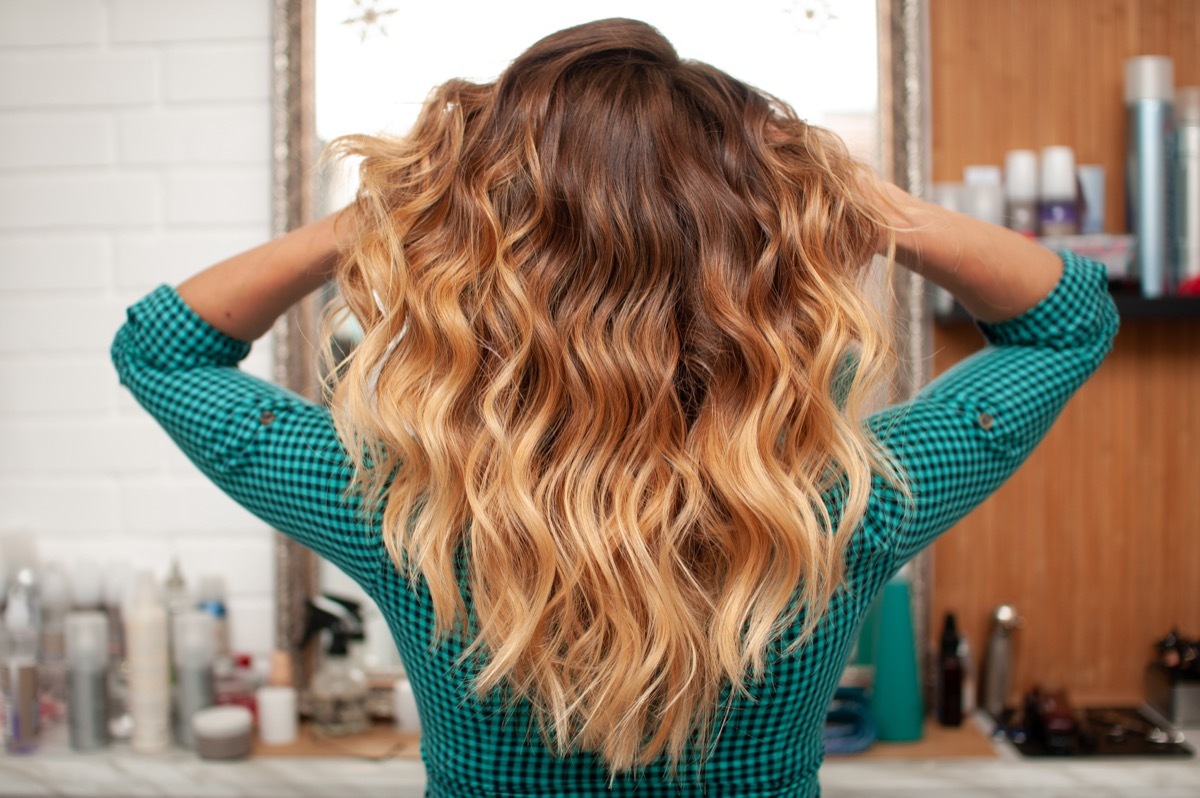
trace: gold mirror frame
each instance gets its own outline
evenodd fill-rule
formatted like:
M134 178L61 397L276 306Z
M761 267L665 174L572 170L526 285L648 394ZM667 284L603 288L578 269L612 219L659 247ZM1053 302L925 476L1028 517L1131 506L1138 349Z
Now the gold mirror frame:
M317 154L313 108L313 0L273 0L272 177L273 232L278 235L312 220L314 212L313 182ZM930 173L928 48L928 0L878 0L881 162L886 177L917 196L926 194ZM931 322L923 279L910 272L897 268L892 283L892 315L898 360L890 400L897 402L912 397L929 378ZM293 654L299 685L307 684L308 668L300 653L306 599L318 590L318 563L314 554L282 535L276 535L276 648ZM312 297L289 311L273 329L275 381L311 399L318 395L318 378L314 346L318 329L316 299ZM928 551L917 558L911 575L915 631L922 674L927 672L924 641L928 639L932 556Z

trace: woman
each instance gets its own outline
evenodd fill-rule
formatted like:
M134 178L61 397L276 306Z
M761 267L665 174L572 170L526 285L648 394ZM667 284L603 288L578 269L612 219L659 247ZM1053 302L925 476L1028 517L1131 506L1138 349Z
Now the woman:
M804 796L818 794L822 720L860 620L876 591L900 566L997 488L1022 461L1110 347L1117 323L1101 267L1068 254L1061 258L1014 234L933 207L874 181L833 135L802 123L790 108L705 64L681 61L654 28L610 19L555 33L523 53L493 85L451 81L434 91L412 133L401 140L349 137L338 149L363 158L359 198L350 208L206 270L173 290L163 286L132 307L112 350L122 380L208 476L247 508L339 565L372 595L386 614L418 697L430 795L685 795ZM882 328L860 288L868 263L893 243L909 266L950 291L978 319L990 345L906 403L865 419L860 408L891 362ZM235 365L284 310L332 278L366 336L339 374L328 411L238 372Z

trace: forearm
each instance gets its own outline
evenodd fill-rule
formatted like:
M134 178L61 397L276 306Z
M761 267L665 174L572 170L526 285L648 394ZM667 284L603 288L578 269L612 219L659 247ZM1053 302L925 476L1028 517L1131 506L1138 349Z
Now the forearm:
M348 234L349 221L338 214L333 214L262 245L221 262L190 278L178 287L178 294L200 317L220 331L238 340L251 341L263 336L287 309L332 278L338 255L338 242Z
M1055 253L1022 235L922 201L892 187L888 191L897 211L894 221L897 227L897 257L900 263L949 291L978 320L990 323L1011 319L1027 311L1050 293L1062 275L1062 262Z

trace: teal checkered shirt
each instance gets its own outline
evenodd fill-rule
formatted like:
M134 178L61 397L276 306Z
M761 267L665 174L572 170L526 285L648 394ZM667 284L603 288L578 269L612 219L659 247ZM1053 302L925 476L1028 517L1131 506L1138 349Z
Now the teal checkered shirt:
M916 398L872 416L868 423L906 471L913 499L911 507L877 478L865 517L846 554L848 588L837 593L810 640L795 653L786 654L788 635L769 648L766 675L719 715L722 728L711 758L703 765L692 757L669 779L663 761L611 781L598 757L588 752L557 757L539 741L528 704L507 702L499 695L476 699L471 688L478 664L457 665L461 643L432 644L433 615L425 584L408 585L388 558L377 525L343 495L352 474L326 409L237 369L251 345L224 335L199 318L170 287L162 286L132 306L113 343L112 356L122 382L203 472L242 506L337 565L360 584L383 610L413 685L423 723L422 754L428 773L428 796L474 796L738 796L742 798L819 795L823 719L862 618L876 593L896 570L992 493L1028 457L1068 400L1108 353L1119 322L1100 266L1066 252L1064 276L1048 297L1017 319L979 327L989 344L927 386ZM837 498L829 498L831 514L837 517Z

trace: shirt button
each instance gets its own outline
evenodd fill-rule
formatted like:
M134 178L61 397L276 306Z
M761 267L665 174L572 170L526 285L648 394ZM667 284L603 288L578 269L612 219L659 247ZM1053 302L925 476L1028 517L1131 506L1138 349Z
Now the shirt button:
M276 415L273 411L265 410L260 414L260 424L265 426L270 424L276 419Z
M994 425L994 420L992 416L986 413L980 413L977 418L977 422L982 429L986 431L991 430Z

